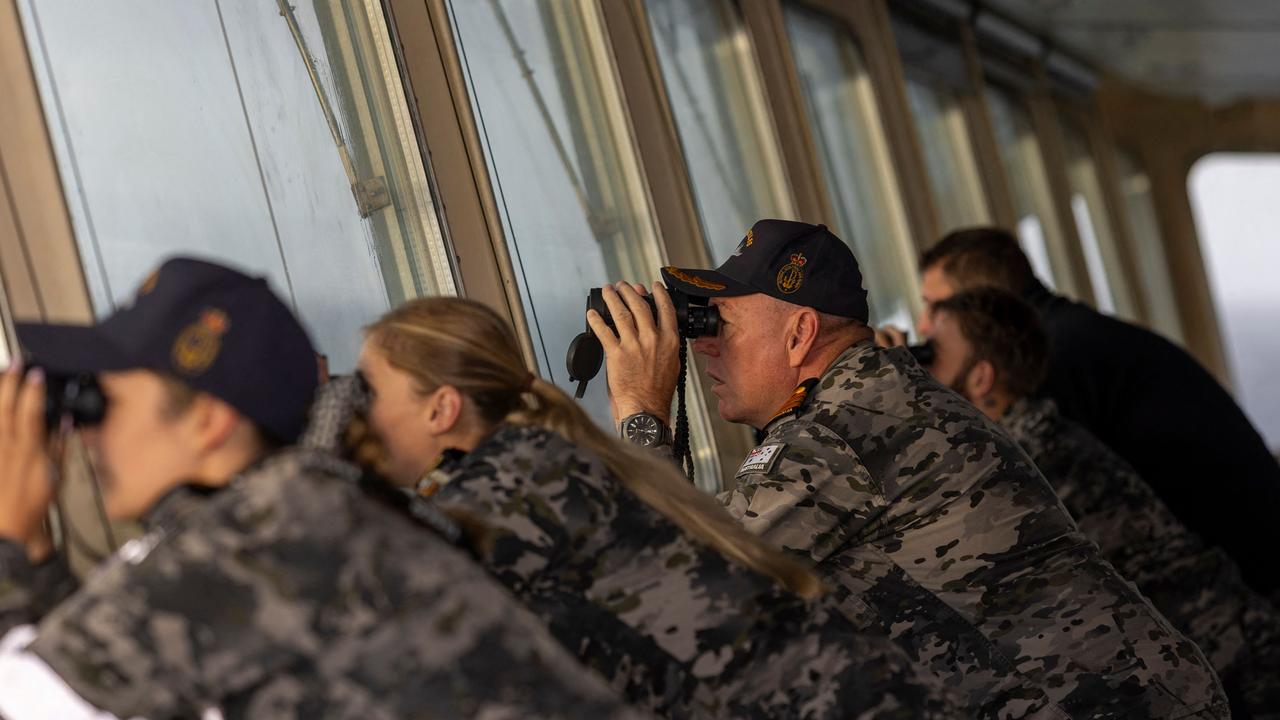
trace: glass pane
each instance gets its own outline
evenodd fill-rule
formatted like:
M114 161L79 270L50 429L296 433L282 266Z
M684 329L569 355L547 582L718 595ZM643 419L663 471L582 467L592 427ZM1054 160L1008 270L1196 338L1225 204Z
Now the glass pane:
M1071 190L1071 206L1098 309L1130 319L1136 319L1135 309L1128 293L1119 256L1120 251L1108 217L1096 165L1084 129L1069 117L1062 117L1066 149L1068 177Z
M1164 245L1155 210L1150 181L1137 158L1127 151L1117 148L1116 155L1120 177L1120 188L1134 246L1138 273L1152 326L1167 337L1181 343L1183 339L1181 324Z
M959 227L988 223L989 218L964 113L957 93L948 87L908 75L906 84L908 99L921 145L939 222L940 231L944 233Z
M565 355L571 339L585 328L584 312L588 289L618 279L650 281L657 278L662 256L641 174L594 2L574 0L490 0L486 2L459 0L449 5L511 253L543 376L572 392L565 369ZM711 487L720 481L717 462L697 384L690 381L689 406L698 476ZM583 404L602 427L613 424L603 375L590 385Z
M987 90L986 99L1001 160L1018 215L1017 235L1038 276L1049 286L1078 296L1071 279L1070 264L1063 245L1061 229L1057 222L1044 162L1029 112L1021 101L1000 87L992 85Z
M794 211L762 91L754 54L737 5L730 0L647 0L646 5L669 100L674 114L705 237L715 265L728 258L749 227L761 217L794 219Z
M828 193L834 204L838 223L837 233L852 245L862 267L875 270L866 274L873 323L913 327L914 307L918 292L914 260L901 206L895 191L896 183L870 80L860 50L850 34L822 16L788 4L786 18L810 121L824 172Z
M336 373L354 367L362 327L395 302L422 294L453 292L453 280L379 2L372 0L295 1L292 6L255 0L191 3L139 0L125 13L108 4L19 2L28 38L95 310L104 315L130 296L147 271L165 256L182 253L211 257L267 276L275 290L292 303ZM156 58L182 58L181 62L156 62Z

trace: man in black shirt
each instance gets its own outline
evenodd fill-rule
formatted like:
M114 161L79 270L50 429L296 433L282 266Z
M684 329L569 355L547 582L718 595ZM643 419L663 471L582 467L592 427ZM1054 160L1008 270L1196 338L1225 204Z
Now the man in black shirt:
M1049 371L1039 394L1054 399L1064 415L1082 424L1133 466L1184 524L1211 544L1222 546L1238 563L1251 587L1274 598L1280 595L1280 565L1272 554L1280 545L1280 465L1229 393L1183 349L1147 330L1104 315L1084 305L1052 293L1038 281L1013 235L998 228L973 228L950 233L921 257L923 312L918 328L923 336L932 334L931 305L957 292L981 286L993 286L1018 294L1038 311L1050 341Z

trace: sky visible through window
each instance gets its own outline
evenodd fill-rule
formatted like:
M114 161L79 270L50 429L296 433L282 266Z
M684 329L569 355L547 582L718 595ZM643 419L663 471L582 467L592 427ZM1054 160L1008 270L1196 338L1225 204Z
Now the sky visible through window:
M1280 451L1280 355L1280 286L1276 279L1280 258L1280 154L1219 154L1207 155L1192 168L1188 183L1202 252L1239 401L1273 450Z

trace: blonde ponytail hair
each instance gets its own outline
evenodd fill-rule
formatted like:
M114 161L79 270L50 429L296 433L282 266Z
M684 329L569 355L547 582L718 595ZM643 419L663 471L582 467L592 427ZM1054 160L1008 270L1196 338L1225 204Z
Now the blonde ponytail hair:
M394 309L367 328L368 339L382 351L391 366L409 374L427 392L447 384L471 400L482 421L493 426L504 422L541 427L554 431L601 460L623 487L697 540L747 568L771 578L806 599L822 593L821 583L810 569L743 529L713 498L696 489L672 464L601 430L572 398L554 385L528 373L511 330L493 311L474 301L457 298L429 298L410 301Z

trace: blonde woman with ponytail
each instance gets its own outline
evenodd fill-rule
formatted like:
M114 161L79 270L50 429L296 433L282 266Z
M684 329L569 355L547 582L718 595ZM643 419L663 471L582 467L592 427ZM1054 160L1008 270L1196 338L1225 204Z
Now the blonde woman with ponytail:
M397 484L418 486L441 511L480 520L490 531L473 550L483 565L547 623L553 635L635 704L670 718L759 718L954 717L947 697L932 677L919 676L905 655L887 640L857 634L826 597L811 571L747 533L712 498L697 491L671 465L600 430L565 392L527 372L511 330L490 309L464 299L434 298L408 302L369 326L359 366L371 389L369 424L385 448L384 469Z

